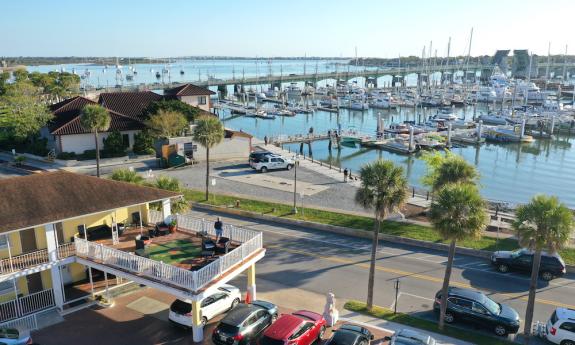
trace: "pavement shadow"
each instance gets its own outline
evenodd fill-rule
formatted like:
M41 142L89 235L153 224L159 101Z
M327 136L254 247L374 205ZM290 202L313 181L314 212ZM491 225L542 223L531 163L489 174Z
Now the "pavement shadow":
M237 164L233 164L227 165L214 167L212 170L217 171L234 169L251 169L251 167L246 163L235 163Z

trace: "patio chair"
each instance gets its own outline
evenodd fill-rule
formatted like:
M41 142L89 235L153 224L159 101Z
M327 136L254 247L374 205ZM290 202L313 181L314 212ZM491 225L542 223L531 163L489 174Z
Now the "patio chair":
M227 254L231 243L230 239L226 237L221 237L218 241L215 248L216 253L221 254Z
M141 239L135 239L135 249L138 250L140 249L145 250L145 241Z

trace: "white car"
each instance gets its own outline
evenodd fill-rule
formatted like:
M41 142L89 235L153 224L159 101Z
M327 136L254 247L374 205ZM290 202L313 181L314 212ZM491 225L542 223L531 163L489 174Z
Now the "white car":
M16 329L6 328L0 328L0 344L5 345L29 345L33 343L33 342L28 331L20 331Z
M388 336L383 339L388 340L390 345L440 345L434 338L424 333L423 333L408 329L401 329L395 333L390 337Z
M547 323L545 337L551 342L555 344L566 345L575 345L575 310L564 308L557 308L553 313Z
M232 309L240 303L241 299L241 293L238 288L230 285L222 285L217 291L202 300L200 314L202 321L202 326L204 326L208 321L216 316ZM192 328L192 304L178 299L171 304L169 314L169 320L177 324L188 328Z
M269 170L284 169L291 170L294 166L295 162L291 159L282 156L274 155L265 156L256 161L252 163L252 168L263 173L267 172Z

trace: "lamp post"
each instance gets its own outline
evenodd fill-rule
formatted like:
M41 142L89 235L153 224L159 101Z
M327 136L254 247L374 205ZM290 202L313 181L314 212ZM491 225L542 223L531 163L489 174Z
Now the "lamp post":
M297 203L296 205L297 199L297 167L299 162L298 159L298 155L295 155L294 158L294 182L293 201L293 208L292 210L293 214L297 214Z

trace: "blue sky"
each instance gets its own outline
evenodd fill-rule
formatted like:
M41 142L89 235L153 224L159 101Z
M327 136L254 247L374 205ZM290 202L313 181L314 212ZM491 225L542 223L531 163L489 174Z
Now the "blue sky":
M170 57L194 55L271 56L353 56L356 46L359 56L395 57L399 55L420 55L423 47L433 40L433 50L437 49L438 55L445 55L448 38L452 36L452 55L465 53L471 27L475 27L471 55L491 54L497 49L517 49L528 48L539 54L546 54L548 42L552 40L552 53L563 53L567 43L575 54L575 0L550 0L546 1L518 0L426 0L346 0L266 0L172 1L126 0L73 1L69 0L3 0L0 9L0 56L127 56Z

